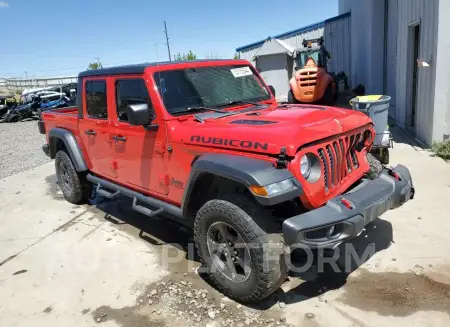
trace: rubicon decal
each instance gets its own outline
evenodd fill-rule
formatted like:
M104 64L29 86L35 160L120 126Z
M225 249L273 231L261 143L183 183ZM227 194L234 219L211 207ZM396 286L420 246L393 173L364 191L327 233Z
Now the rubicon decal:
M268 144L266 143L255 142L246 140L229 139L198 136L193 135L195 136L191 136L191 142L201 143L206 144L219 145L244 148L259 150L268 150Z

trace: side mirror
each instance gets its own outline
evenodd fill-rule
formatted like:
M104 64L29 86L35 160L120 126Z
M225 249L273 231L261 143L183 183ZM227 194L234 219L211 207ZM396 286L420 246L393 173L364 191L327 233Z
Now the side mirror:
M268 86L268 87L275 98L276 95L275 88L271 85Z
M151 122L154 118L152 114L150 112L149 108L147 104L135 104L133 105L128 105L127 110L127 115L128 121L131 125L140 126L144 126L150 124Z

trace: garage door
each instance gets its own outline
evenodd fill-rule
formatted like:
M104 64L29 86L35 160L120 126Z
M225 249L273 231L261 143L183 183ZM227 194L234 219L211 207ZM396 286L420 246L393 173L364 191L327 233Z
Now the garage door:
M274 86L276 94L276 100L282 102L286 102L289 89L289 82L287 64L287 54L278 54L274 55L270 55L257 57L256 66L264 80L268 85Z
M391 102L391 106L389 110L389 115L392 117L396 117L396 74L397 52L397 31L398 9L398 0L387 0L387 23L386 38L387 42L386 67L386 93L392 98Z

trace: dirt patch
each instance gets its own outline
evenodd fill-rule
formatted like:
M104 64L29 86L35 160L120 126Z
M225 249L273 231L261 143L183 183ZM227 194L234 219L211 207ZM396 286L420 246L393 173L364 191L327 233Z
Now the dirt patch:
M46 307L43 311L45 313L49 313L53 310L51 306Z
M361 274L354 278L350 278L344 288L345 293L340 300L345 304L367 311L374 311L381 315L385 316L389 315L402 317L410 315L418 311L439 311L450 314L450 285L439 282L425 275L417 274L413 272L401 273L394 272L378 273L373 273L366 270L362 269Z
M177 276L179 280L174 280L174 276L167 277L160 281L144 287L143 292L137 298L135 305L117 309L106 306L99 307L91 313L95 322L100 322L112 320L124 327L139 326L203 326L214 321L220 325L233 326L275 326L286 320L279 316L279 312L260 312L232 302L213 289L201 282L196 274L185 274L181 276Z
M86 308L88 309L83 309L81 312L82 315L84 315L90 312L90 308Z

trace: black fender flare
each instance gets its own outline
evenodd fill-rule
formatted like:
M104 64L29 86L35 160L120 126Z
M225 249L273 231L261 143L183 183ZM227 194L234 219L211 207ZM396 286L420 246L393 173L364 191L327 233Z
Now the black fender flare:
M278 169L274 167L272 163L268 161L241 156L225 154L218 154L211 153L204 154L197 158L192 165L190 176L182 200L182 211L183 215L188 214L189 202L197 180L202 174L207 173L215 175L232 180L247 187L252 186L265 186L282 181L287 179L291 179L295 186L293 189L271 196L260 196L254 195L257 201L261 204L265 206L273 205L287 201L299 196L302 192L302 187L296 178L286 169Z
M77 172L83 172L88 170L88 168L85 161L81 150L75 137L71 131L61 128L52 128L48 133L49 146L49 150L50 158L54 159L56 155L57 150L57 141L60 140L63 142L70 158Z

